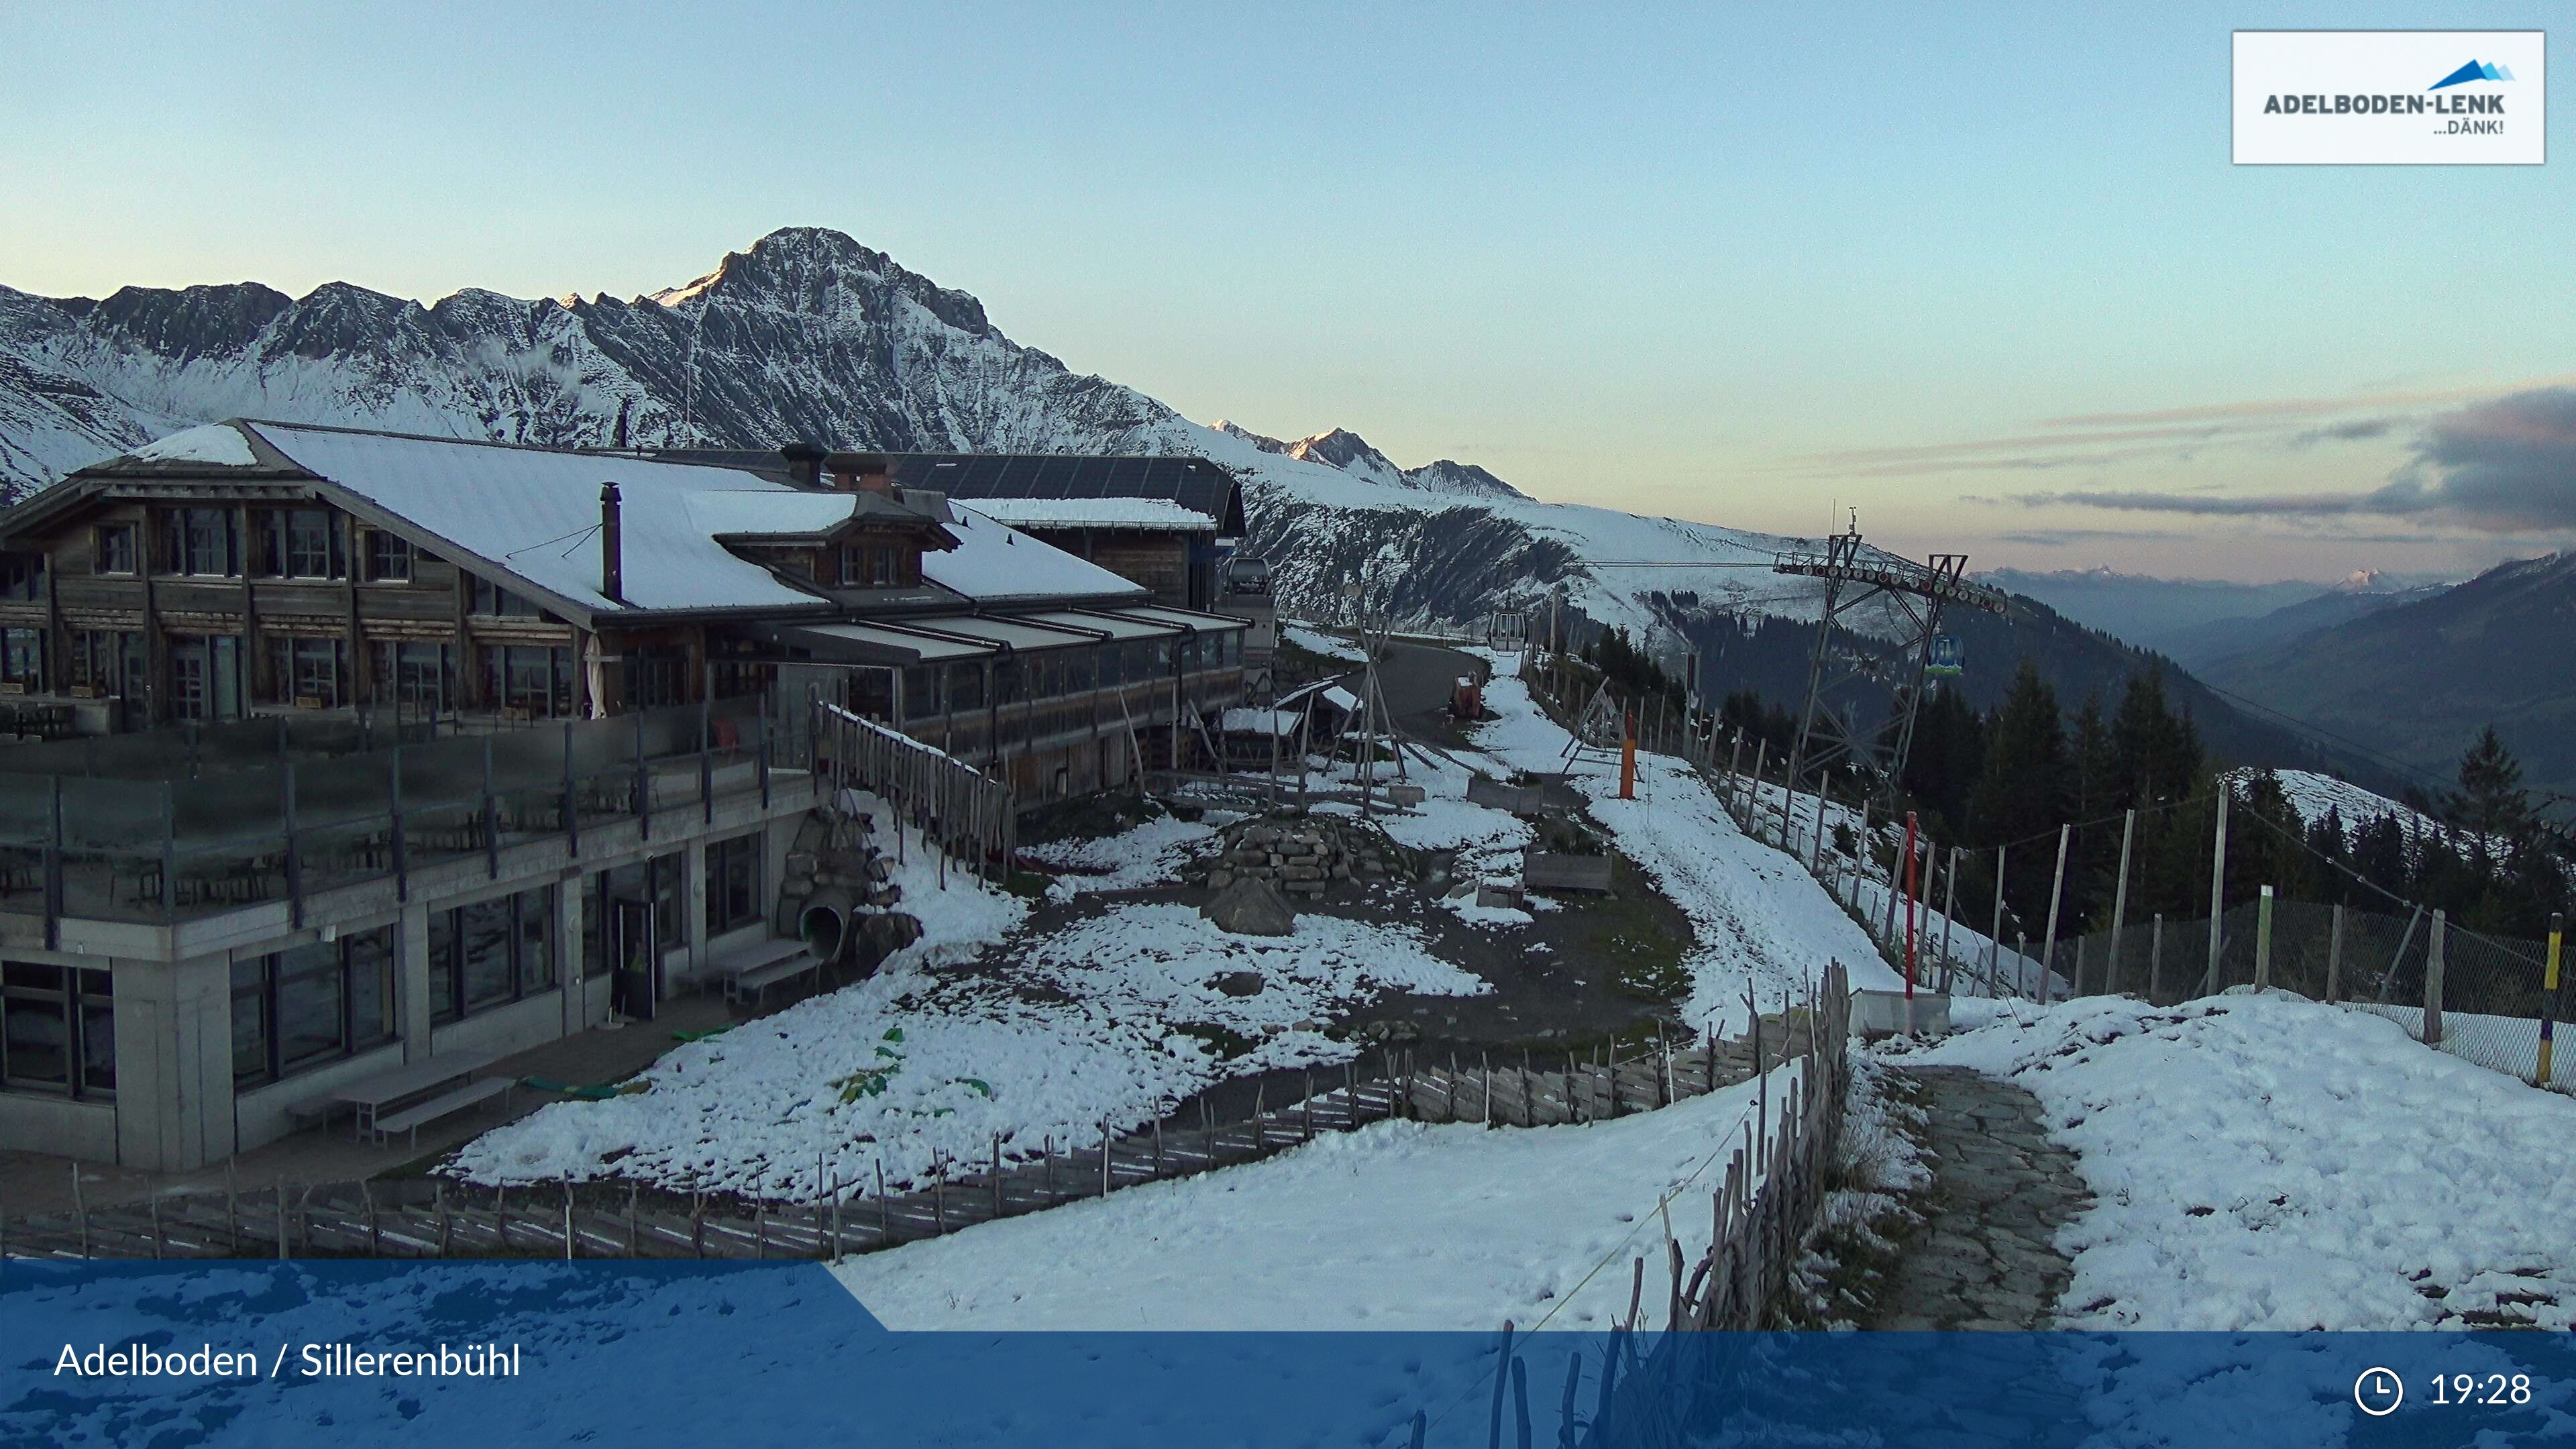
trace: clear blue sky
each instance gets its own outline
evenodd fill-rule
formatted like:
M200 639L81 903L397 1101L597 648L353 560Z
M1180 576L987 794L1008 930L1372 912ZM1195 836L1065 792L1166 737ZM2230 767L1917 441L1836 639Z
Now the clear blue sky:
M575 6L452 3L430 6L12 4L0 8L0 282L48 295L253 278L295 293L337 278L427 300L470 284L522 295L645 291L687 279L777 225L830 225L984 301L1005 332L1181 408L1287 436L1347 425L1407 464L1447 455L1483 463L1541 496L1808 533L1841 501L1891 544L1967 548L1978 561L2248 577L2470 566L2567 541L2553 521L2102 506L2064 499L2366 493L2419 461L2427 422L2576 375L2576 154L2560 118L2548 167L2241 169L2228 165L2229 32L2234 26L2547 26L2547 6L1732 7L1580 13L1575 7Z

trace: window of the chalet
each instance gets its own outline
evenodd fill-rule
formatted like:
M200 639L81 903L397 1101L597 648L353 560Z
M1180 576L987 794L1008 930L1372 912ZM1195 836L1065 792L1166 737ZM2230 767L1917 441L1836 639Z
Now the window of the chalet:
M483 648L487 697L496 705L535 717L564 717L572 713L572 651L565 647L498 645Z
M942 712L941 691L941 671L938 665L924 664L906 667L902 673L903 716L908 721L935 717Z
M82 630L72 633L68 664L72 685L98 696L113 696L139 700L145 696L148 677L143 635L137 631Z
M480 577L473 579L473 614L512 617L544 617L544 611L528 599Z
M23 601L41 601L45 596L45 556L40 553L13 553L0 553L0 599Z
M138 572L135 525L129 523L100 525L93 533L93 571L103 575L132 575Z
M950 712L964 712L984 708L986 700L985 666L979 659L952 663L948 668L946 700Z
M379 529L368 532L366 578L373 582L407 582L413 577L414 551L410 541L402 536Z
M838 585L847 588L880 588L901 586L904 582L904 548L879 542L845 543L838 550Z
M351 702L345 644L340 638L271 636L268 641L272 685L280 702L332 708Z
M687 661L685 651L675 645L640 646L631 652L626 662L627 702L630 708L651 708L676 705L686 702Z
M261 570L264 576L309 579L339 578L346 573L339 535L330 511L319 508L270 510L262 516Z
M13 627L0 630L0 682L7 682L16 692L29 693L41 692L44 687L44 631L40 629Z
M165 511L163 551L171 572L184 575L225 577L240 574L239 551L232 510L216 507L180 507Z
M433 715L449 709L455 697L455 646L445 643L376 641L373 680L374 702L413 712Z

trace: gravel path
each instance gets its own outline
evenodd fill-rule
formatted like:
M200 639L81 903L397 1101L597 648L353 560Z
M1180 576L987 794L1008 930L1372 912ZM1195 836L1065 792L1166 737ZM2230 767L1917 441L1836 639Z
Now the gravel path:
M1913 1204L1927 1218L1878 1294L1870 1328L1898 1330L2031 1330L2051 1327L2054 1306L2072 1278L2068 1260L2052 1246L2056 1231L2091 1203L2070 1151L2050 1141L2035 1096L2008 1081L1960 1067L1917 1067L1902 1072L1919 1088L1935 1181Z

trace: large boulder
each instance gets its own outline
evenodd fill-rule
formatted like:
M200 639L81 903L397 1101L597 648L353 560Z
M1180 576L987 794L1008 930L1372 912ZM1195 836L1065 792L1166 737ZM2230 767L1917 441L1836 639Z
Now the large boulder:
M1236 880L1199 909L1202 915L1222 930L1236 935L1285 936L1292 934L1295 911L1284 895L1267 881L1247 876Z

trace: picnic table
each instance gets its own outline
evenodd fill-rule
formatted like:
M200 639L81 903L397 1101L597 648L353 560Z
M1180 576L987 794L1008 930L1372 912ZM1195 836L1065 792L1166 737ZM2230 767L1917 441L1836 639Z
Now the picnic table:
M395 1107L413 1098L439 1093L442 1101L467 1088L471 1076L499 1059L495 1054L470 1052L439 1055L390 1070L343 1086L331 1094L329 1101L354 1109L357 1136L403 1128L379 1125L389 1107Z

